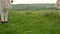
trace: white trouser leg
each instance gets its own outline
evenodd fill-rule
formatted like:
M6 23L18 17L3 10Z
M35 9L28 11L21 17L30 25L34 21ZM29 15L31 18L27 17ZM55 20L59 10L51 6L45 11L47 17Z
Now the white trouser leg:
M1 20L4 21L4 10L2 10L1 13Z
M8 21L8 10L6 9L4 10L2 10L1 13L1 20L4 21L4 17L5 17L5 21Z
M60 10L59 12L59 17L60 15Z
M4 12L5 16L5 21L8 21L8 12L7 8Z

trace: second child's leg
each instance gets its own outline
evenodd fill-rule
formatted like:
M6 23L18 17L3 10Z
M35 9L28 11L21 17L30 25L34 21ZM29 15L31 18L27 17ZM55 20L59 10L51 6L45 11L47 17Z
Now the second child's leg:
M8 22L8 9L5 9L4 16L5 14L5 22Z

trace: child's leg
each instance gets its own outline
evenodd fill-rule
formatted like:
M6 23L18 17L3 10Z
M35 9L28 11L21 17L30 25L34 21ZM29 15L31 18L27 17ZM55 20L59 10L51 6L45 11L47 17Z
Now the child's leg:
M59 12L59 17L60 15L60 10Z
M5 21L8 21L8 10L6 9L4 13L5 15Z
M1 20L4 21L4 10L2 10L1 13Z

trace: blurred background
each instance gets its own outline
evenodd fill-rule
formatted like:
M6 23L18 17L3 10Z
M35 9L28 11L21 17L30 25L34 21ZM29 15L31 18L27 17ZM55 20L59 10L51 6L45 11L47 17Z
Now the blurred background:
M14 0L13 4L13 8L11 9L16 9L23 10L21 9L25 10L29 9L30 10L36 10L49 9L57 9L56 6L56 0Z

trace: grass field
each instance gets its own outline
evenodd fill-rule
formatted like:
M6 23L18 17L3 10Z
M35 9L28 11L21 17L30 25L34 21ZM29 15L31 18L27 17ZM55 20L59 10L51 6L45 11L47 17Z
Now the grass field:
M60 34L60 17L58 15L58 11L60 10L17 10L19 11L15 10L11 10L10 12L9 10L9 23L1 24L0 25L0 34Z

